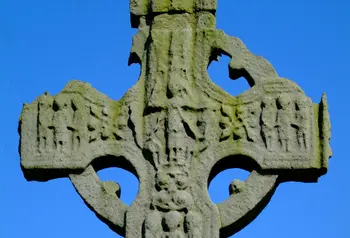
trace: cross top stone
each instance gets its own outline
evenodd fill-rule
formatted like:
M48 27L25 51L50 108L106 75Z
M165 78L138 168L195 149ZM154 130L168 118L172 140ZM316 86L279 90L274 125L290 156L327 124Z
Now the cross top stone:
M132 15L137 16L145 16L164 13L190 13L202 11L206 11L215 12L217 4L217 0L130 0L130 11Z
M145 18L152 18L158 15L170 13L171 14L179 14L188 13L186 14L209 12L215 14L216 10L216 6L217 4L216 0L130 0L130 5L131 21L132 27L138 28L140 21L140 19Z
M313 182L326 173L331 150L329 145L330 135L330 124L327 101L324 93L319 104L312 103L299 86L287 79L279 77L273 67L266 59L253 55L238 38L227 36L223 31L215 29L215 13L216 1L204 0L156 0L142 1L130 0L132 25L139 30L134 36L129 62L141 64L141 74L137 83L119 101L114 101L92 88L89 84L73 80L56 97L46 93L38 97L33 103L24 105L19 124L21 165L26 180L44 181L68 176L79 194L91 210L112 229L121 235L129 238L140 237L150 238L159 237L217 238L230 236L249 224L268 203L279 183L288 181ZM251 88L237 97L231 96L212 82L207 72L208 65L223 53L231 58L229 65L230 79L245 77ZM111 181L100 181L96 171L110 167L120 167L133 173L139 180L139 193L130 207L120 200L121 189L118 183ZM208 196L208 185L217 174L228 168L241 168L251 173L247 181L235 180L229 185L229 199L216 205Z

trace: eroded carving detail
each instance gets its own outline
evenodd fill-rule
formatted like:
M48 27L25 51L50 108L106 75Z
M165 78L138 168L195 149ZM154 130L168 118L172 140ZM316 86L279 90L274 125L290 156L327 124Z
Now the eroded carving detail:
M308 116L309 112L309 108L307 103L303 100L297 100L295 103L295 122L293 125L295 128L297 132L297 136L298 144L301 148L306 149L309 147L310 140L309 138L310 136L308 132L310 131L309 124L309 118Z
M45 151L45 150L53 148L53 141L54 141L53 137L52 124L53 110L52 108L53 104L53 100L51 96L47 93L46 92L43 96L39 97L38 102L38 128L37 132L38 138L38 147L39 151Z
M79 151L82 146L84 146L84 142L86 139L87 129L88 131L86 120L87 111L85 106L82 102L79 97L73 97L72 100L73 117L73 121L72 125L73 133L72 140L71 145L72 143L72 149L75 151Z
M261 117L262 129L261 127L262 133L262 137L264 141L266 147L269 151L273 150L273 141L276 139L274 130L276 117L277 117L275 108L274 101L272 98L266 97L262 103L262 112Z
M289 146L290 140L290 127L291 123L290 120L291 116L290 107L290 100L287 95L283 95L279 97L276 99L278 111L277 112L277 121L276 125L278 133L278 138L281 146L283 150L288 151L289 151L290 144Z

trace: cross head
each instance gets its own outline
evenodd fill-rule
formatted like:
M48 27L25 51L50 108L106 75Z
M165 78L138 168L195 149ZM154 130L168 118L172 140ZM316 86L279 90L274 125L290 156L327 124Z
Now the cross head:
M131 25L139 30L135 34L128 64L137 63L141 65L141 75L136 84L119 101L114 101L97 91L87 83L72 81L55 97L46 92L30 104L24 105L20 121L20 144L21 166L26 180L46 181L54 178L69 177L76 190L91 210L114 231L123 236L130 238L142 237L151 238L160 237L216 238L230 236L249 224L265 207L279 184L288 181L313 182L326 173L331 150L329 145L330 135L330 124L326 96L323 95L319 104L313 103L296 83L285 78L279 77L267 59L253 55L238 38L229 36L215 27L216 0L130 0ZM207 72L208 65L222 54L230 56L229 75L233 80L244 77L252 87L235 98L211 82ZM135 200L129 207L120 200L121 189L118 183L111 181L100 181L96 171L110 167L119 167L131 172L139 179L139 190ZM234 180L229 187L229 199L214 205L208 194L208 184L218 173L229 168L239 168L249 171L250 175L246 181Z

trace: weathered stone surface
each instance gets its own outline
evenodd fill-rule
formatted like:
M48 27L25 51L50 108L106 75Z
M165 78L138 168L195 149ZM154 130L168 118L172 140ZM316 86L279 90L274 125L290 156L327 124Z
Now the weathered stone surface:
M279 183L287 181L316 182L319 177L326 173L331 150L329 145L330 127L326 97L322 95L321 104L314 104L294 82L278 76L270 63L263 58L253 55L239 39L228 36L222 31L215 29L215 13L216 1L202 0L184 1L130 0L133 23L140 30L134 37L129 63L139 63L142 67L140 79L119 101L114 101L94 89L87 83L72 81L56 97L46 93L30 104L24 106L20 122L20 142L21 164L25 177L29 180L44 181L59 177L69 177L80 195L97 216L119 234L128 237L225 237L237 232L254 219L266 205ZM229 74L232 80L244 76L252 88L237 97L233 97L217 86L209 78L206 67L221 54L230 56ZM130 208L119 199L121 190L119 185L111 181L101 182L96 171L116 165L131 172L139 179L139 193ZM247 170L252 173L246 181L234 180L229 187L230 197L222 203L213 204L208 195L208 184L222 170L233 167Z

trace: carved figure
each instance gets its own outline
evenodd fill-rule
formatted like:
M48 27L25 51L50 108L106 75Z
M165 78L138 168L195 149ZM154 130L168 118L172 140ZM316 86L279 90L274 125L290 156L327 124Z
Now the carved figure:
M274 150L273 149L273 142L275 139L274 133L276 122L277 112L276 114L277 109L275 103L275 101L271 98L266 97L268 98L264 98L264 100L262 103L262 112L261 116L262 130L262 136L265 143L266 148L270 151Z
M183 223L184 219L182 214L180 212L176 211L170 211L165 214L164 217L165 231L169 234L164 234L163 236L164 238L168 237L175 238L184 238L185 236L183 229ZM182 231L180 230L182 227Z
M126 139L128 132L128 121L129 117L128 112L128 107L124 106L122 106L120 110L119 114L115 119L113 125L112 124L114 137L117 140Z
M241 139L245 137L246 136L246 132L243 120L244 118L244 109L240 107L236 107L234 111L235 111L235 119L233 125L233 131L234 139Z
M191 211L186 215L186 227L188 231L188 237L191 238L198 238L202 237L202 219L198 213Z
M89 143L90 143L97 140L99 138L100 132L100 120L101 116L100 111L99 111L97 106L95 105L90 105L89 110L89 120L88 124L89 136Z
M277 112L277 122L276 126L277 128L279 141L281 146L285 151L289 151L290 130L291 124L291 117L292 115L290 105L290 99L287 95L283 95L278 97L276 102L277 104L278 111Z
M308 135L308 122L309 124L308 117L309 112L308 107L308 103L303 100L298 100L295 102L296 110L295 112L296 120L295 126L297 130L297 140L300 147L304 149L307 149L309 145L308 144L309 140Z
M160 212L156 211L151 211L147 216L145 223L145 238L150 238L152 237L157 238L161 238L162 232L163 231L162 224L162 217Z
M221 116L219 125L222 131L221 130L220 140L225 140L231 136L232 130L232 120L231 116L232 112L232 108L228 106L222 105L221 108Z
M244 106L240 106L236 108L236 115L237 123L234 132L236 137L239 138L243 138L247 140L248 141L253 142L257 140L258 130L257 131L259 125L260 115L260 106L258 102L253 102Z
M185 128L187 135L198 142L199 141L203 141L205 140L205 136L206 124L205 119L201 116L202 112L201 111L196 109L197 108L185 108L188 110L178 109L177 109L182 120L182 123Z
M86 120L85 122L86 114L85 105L82 105L79 98L78 97L74 97L73 99L72 97L73 120L72 125L73 132L72 141L72 149L75 151L79 150L82 144L83 140L86 140L85 136L87 127Z
M112 128L110 124L110 122L108 108L104 106L103 108L102 106L101 118L101 122L100 129L101 127L100 137L102 140L106 140L109 139L112 134L113 129Z
M146 115L145 117L145 122L148 126L145 129L145 138L144 149L150 153L151 153L152 159L151 159L156 167L162 166L163 164L167 164L168 162L165 155L165 132L166 114L164 111L156 112Z
M247 105L246 125L246 130L247 136L249 141L256 142L258 141L260 116L261 112L260 103L258 102L253 102Z
M69 98L60 95L55 98L53 106L55 112L52 120L54 128L54 143L57 150L64 152L68 152L71 148L71 143L70 143L72 136L71 131L72 133L72 119L73 111L71 107L71 102Z
M53 105L53 98L47 93L44 94L44 95L39 98L38 107L38 126L39 124L38 133L39 143L38 148L40 152L44 152L45 151L53 148L53 139L54 141L52 128L53 128L52 120L53 114L54 112L52 107Z

